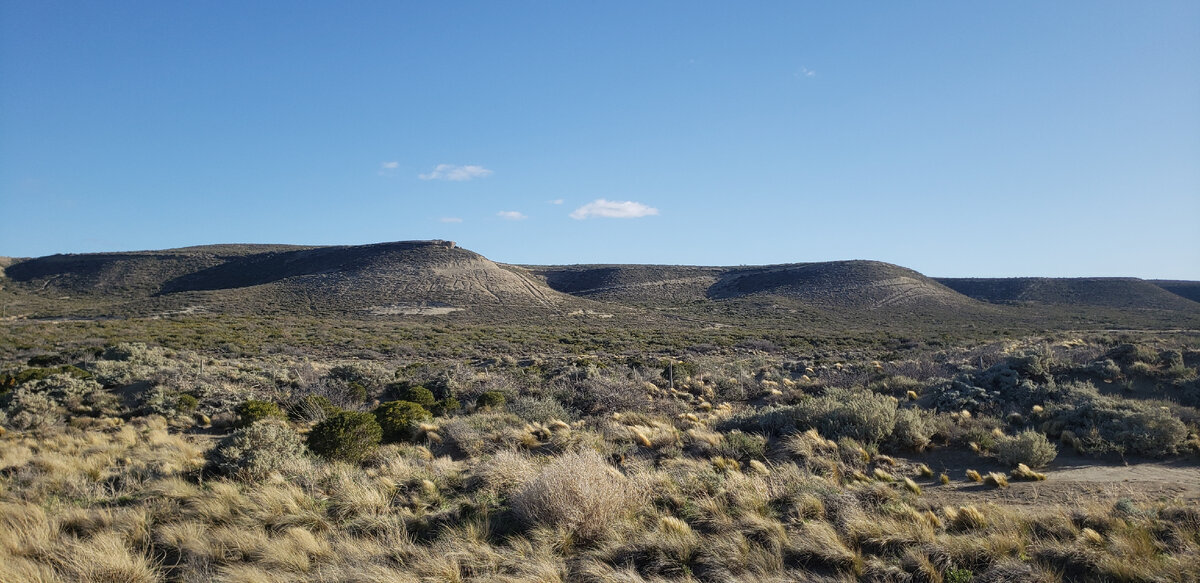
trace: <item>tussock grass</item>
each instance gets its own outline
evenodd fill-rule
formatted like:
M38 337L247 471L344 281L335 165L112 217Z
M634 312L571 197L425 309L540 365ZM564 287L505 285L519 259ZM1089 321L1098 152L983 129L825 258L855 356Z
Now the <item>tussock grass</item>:
M1026 465L1022 463L1017 466L1010 474L1013 479L1031 481L1040 481L1046 479L1046 474L1033 471Z
M595 451L563 455L543 468L539 475L522 487L513 497L512 504L514 512L521 521L532 526L540 525L566 528L586 537L598 536L611 528L613 519L621 517L640 498L640 493L633 491L630 481L610 466Z
M989 485L998 488L1005 488L1009 486L1007 478L1004 474L997 472L990 472L984 476L982 481L985 485Z

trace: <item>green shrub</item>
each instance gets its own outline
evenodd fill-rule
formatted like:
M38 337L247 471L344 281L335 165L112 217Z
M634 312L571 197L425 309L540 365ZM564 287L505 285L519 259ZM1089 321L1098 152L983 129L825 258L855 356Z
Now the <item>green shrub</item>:
M427 409L433 406L437 400L432 391L422 386L412 386L400 392L399 396L399 400L415 403Z
M411 439L416 432L418 424L431 418L431 413L418 403L401 400L381 404L373 412L376 420L381 428L383 440L387 442L393 442Z
M1037 431L1031 430L1026 430L1014 437L1009 437L998 440L993 449L999 461L1009 466L1014 466L1018 464L1025 464L1033 468L1046 467L1057 455L1057 447L1049 441L1045 435Z
M867 389L873 392L888 395L895 397L904 397L908 391L913 391L919 393L923 387L921 382L911 378L903 376L894 376L877 380L872 382L867 385Z
M245 480L262 480L273 472L283 470L299 461L303 455L305 446L300 435L283 421L272 418L268 418L238 429L220 441L209 454L209 460L214 468L221 473Z
M524 420L530 422L545 423L556 420L569 421L573 420L575 416L570 413L559 401L550 397L521 397L516 399L508 406L508 410Z
M175 410L178 414L187 415L195 412L199 406L199 399L192 394L178 394L175 399Z
M897 417L897 402L894 398L864 391L854 391L843 389L830 389L824 396L800 402L794 415L799 429L816 428L822 435L835 440L841 437L849 437L864 443L877 443L888 437L894 430Z
M62 414L61 405L47 394L24 386L18 388L6 395L3 410L6 416L5 425L10 428L21 430L34 429L51 425L61 420Z
M327 394L340 404L359 404L365 402L369 396L382 389L393 374L377 363L367 361L340 365L333 367L323 381Z
M731 416L717 427L722 430L737 429L775 435L815 428L824 436L835 440L845 437L872 444L878 443L892 434L897 421L898 403L893 397L862 390L830 388L825 395L805 398L795 405L785 406L769 406Z
M1086 369L1087 372L1103 380L1115 381L1120 379L1122 374L1120 366L1116 362L1111 359L1106 359L1093 362Z
M57 354L40 354L29 358L27 361L27 365L34 367L52 367L65 364L64 356Z
M247 427L258 421L269 418L275 418L284 419L285 415L276 403L268 401L251 399L242 403L236 407L235 412L238 417L236 424L237 427Z
M359 463L377 449L382 438L382 430L374 415L367 413L351 411L338 411L313 427L307 438L307 445L312 452L328 459Z
M678 362L664 364L660 375L662 379L667 380L672 378L677 381L699 375L699 366L691 362L682 361Z
M7 379L6 384L13 386L24 384L32 381L45 379L57 374L65 375L79 379L89 379L93 377L92 373L71 365L64 365L54 368L27 368L15 374L6 375Z
M915 451L922 451L931 441L936 429L932 420L931 414L923 410L914 408L906 408L897 410L896 422L889 442L899 449Z
M970 569L962 568L948 568L943 575L943 581L946 583L971 583L973 580L973 573Z
M461 403L454 397L446 397L433 405L430 409L431 414L436 417L440 417L457 411L461 409Z
M1115 361L1124 367L1128 367L1138 362L1149 364L1156 364L1159 359L1159 354L1150 347L1131 344L1124 344L1116 347L1109 352L1106 357Z
M725 434L718 448L718 452L723 456L743 461L754 459L765 459L766 446L767 442L766 438L760 435L746 433L739 430L734 430Z
M115 398L93 380L77 378L68 374L57 373L19 385L0 399L0 406L6 413L8 427L16 429L30 429L58 423L65 415L92 415L110 413Z
M1080 451L1092 453L1107 453L1112 452L1156 457L1175 454L1188 436L1187 426L1167 409L1130 399L1100 395L1080 390L1072 399L1046 405L1048 421L1044 426L1048 434L1055 435L1068 431L1079 437Z
M1164 368L1181 367L1185 366L1182 352L1178 350L1166 350L1161 353L1159 357L1159 361Z
M481 409L496 408L501 407L505 404L507 400L504 394L498 391L487 391L481 394L480 394L476 401L476 406Z

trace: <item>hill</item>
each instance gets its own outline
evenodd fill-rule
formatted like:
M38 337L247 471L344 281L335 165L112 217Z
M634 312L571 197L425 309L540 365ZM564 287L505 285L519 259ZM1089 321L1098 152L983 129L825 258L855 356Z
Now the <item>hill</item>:
M584 297L645 305L666 305L707 300L723 301L750 298L779 298L827 308L874 309L889 307L962 307L975 302L913 270L882 262L857 260L744 267L718 267L651 265L609 265L529 266L530 271L540 276L555 290Z
M1200 320L1200 305L1150 282L1125 278L1058 279L1046 278L978 279L932 279L913 270L888 263L862 260L733 267L654 265L519 266L499 264L448 241L403 241L354 246L214 245L152 251L60 255L0 261L0 303L8 315L57 318L148 316L200 313L341 316L362 317L467 314L494 321L524 320L542 322L547 315L632 318L637 322L673 322L702 327L770 325L792 328L842 330L854 328L893 329L915 326L954 329L1002 329L1008 326L1050 328L1187 327ZM1160 284L1189 294L1188 281Z
M570 297L558 294L517 268L498 265L477 254L445 241L407 241L369 245L316 247L294 246L219 245L160 251L49 256L17 262L6 270L8 280L19 285L24 292L45 295L72 294L118 301L122 310L136 312L179 309L228 312L293 311L310 313L371 311L379 313L443 313L474 306L551 307Z
M1166 280L1148 280L1149 282L1170 292L1194 302L1200 302L1200 281Z
M524 266L532 273L540 277L552 288L560 292L598 300L644 305L665 305L691 302L707 299L710 286L716 284L727 268L663 265L572 265L568 266Z
M709 291L709 296L718 299L752 296L773 295L793 298L807 303L835 307L874 310L887 307L924 307L959 308L974 303L969 299L913 270L882 262L856 260L815 263L805 263L729 269Z
M1174 294L1151 282L1135 278L937 278L940 283L965 295L988 302L1002 304L1034 304L1068 306L1083 306L1107 308L1169 310L1188 312L1200 312L1200 304Z
M158 293L166 282L197 271L220 265L237 258L258 254L306 247L277 245L212 245L153 251L76 254L59 254L37 258L13 261L2 272L8 279L35 289L53 288L64 293L95 295L117 294L136 297Z

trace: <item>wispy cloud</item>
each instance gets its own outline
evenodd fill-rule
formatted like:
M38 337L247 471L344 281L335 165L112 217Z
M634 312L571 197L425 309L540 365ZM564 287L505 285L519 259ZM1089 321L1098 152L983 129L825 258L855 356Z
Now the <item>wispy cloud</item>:
M517 211L501 211L497 213L498 218L499 217L506 220L523 220L527 218L527 216Z
M633 201L611 201L604 199L598 199L576 209L569 216L574 219L581 220L593 217L606 218L636 218L659 214L658 209Z
M548 204L557 205L561 205L564 203L564 199L560 198L559 199L555 199L548 201L547 200Z
M477 178L482 178L491 175L493 171L477 165L465 165L439 164L430 172L417 175L422 180L468 181Z
M389 175L393 173L398 169L399 165L399 161L385 161L380 164L380 168L378 174L382 176Z
M816 76L816 72L806 67L801 67L796 74L797 77L807 77L811 78Z
M443 223L462 223L464 219L457 217L443 217L438 220Z

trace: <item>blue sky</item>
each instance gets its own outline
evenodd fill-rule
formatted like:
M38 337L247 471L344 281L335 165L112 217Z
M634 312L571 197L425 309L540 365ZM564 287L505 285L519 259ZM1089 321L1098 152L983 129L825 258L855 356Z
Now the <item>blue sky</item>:
M435 238L451 239L494 260L515 263L667 263L733 265L867 258L897 263L936 276L1118 276L1200 279L1200 2L823 3L607 2L249 2L5 2L0 9L0 256L143 249L227 242L337 244Z

